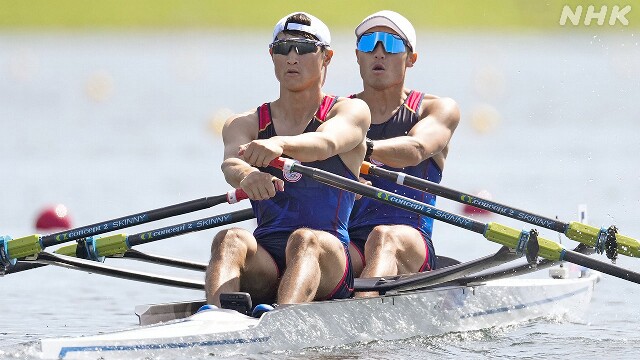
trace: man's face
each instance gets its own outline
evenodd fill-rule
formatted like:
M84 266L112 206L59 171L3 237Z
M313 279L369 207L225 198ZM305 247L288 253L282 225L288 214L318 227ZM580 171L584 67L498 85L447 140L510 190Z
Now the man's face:
M371 52L365 52L356 49L356 55L358 63L360 66L360 74L365 84L376 89L383 89L404 83L404 78L407 67L412 67L417 55L409 52L409 47L406 45L406 51L399 53L390 53L386 51L381 41L379 41ZM363 36L369 33L380 32L396 35L399 34L390 28L382 26L377 26L368 30Z
M322 50L319 46L311 45L316 41L289 34L280 33L277 37L276 45L270 49L276 77L283 87L296 92L314 86L321 86L324 79L324 70L330 61L332 55L332 51L328 49ZM304 53L312 49L312 52Z

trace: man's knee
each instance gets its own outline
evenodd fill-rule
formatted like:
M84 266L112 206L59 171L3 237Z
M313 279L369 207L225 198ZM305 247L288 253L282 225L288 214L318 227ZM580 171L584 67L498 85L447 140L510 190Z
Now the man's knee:
M366 242L365 247L386 248L397 248L397 238L395 235L391 226L383 225L378 225L371 231L368 237Z
M296 253L303 252L307 250L316 250L320 248L320 243L317 235L314 231L305 228L301 228L293 232L290 236L287 243L286 252L289 253Z
M249 234L246 230L238 228L232 228L230 229L222 230L215 235L211 246L211 254L218 254L222 251L232 249L236 249L242 248L248 250L251 246L249 239L247 235Z

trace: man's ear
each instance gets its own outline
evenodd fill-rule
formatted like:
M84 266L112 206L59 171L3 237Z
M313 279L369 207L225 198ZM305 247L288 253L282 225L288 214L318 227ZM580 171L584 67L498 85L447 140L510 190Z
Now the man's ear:
M330 62L334 53L333 50L329 49L326 49L324 52L323 65L327 67Z
M418 54L416 53L409 53L411 54L407 56L407 61L406 63L407 67L413 67L413 66L417 60L418 56Z
M272 61L272 64L273 62L275 66L275 59L273 53L273 51L270 47L269 51L270 57Z

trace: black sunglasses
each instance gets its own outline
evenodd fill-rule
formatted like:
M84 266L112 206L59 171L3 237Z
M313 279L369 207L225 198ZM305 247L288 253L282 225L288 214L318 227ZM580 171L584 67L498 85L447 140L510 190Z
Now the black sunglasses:
M277 40L270 44L269 46L272 50L274 54L284 55L288 55L293 47L298 55L302 55L316 52L319 47L323 47L327 45L323 42L305 39L287 39L285 40Z

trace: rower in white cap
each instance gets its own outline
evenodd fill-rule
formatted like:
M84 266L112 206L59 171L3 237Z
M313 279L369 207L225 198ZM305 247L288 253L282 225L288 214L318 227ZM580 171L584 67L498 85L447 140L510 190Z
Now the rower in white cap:
M384 10L366 17L355 29L356 41L356 54L364 87L363 91L353 96L366 102L371 110L372 123L368 131L366 159L378 166L395 171L399 171L435 182L440 182L449 147L449 142L458 124L460 117L458 106L452 99L439 97L406 88L404 82L407 69L414 66L418 58L416 33L411 23L404 16L392 11ZM432 270L436 267L436 256L431 238L434 220L425 216L415 214L366 198L356 201L349 223L350 246L355 272L363 277L386 276ZM363 176L375 186L426 203L435 205L435 196L399 185L380 178Z
M241 291L250 293L256 302L271 303L276 300L281 304L350 297L354 288L348 249L349 240L347 226L355 195L320 183L296 173L285 173L268 166L271 161L281 156L287 156L321 169L356 180L365 152L364 137L370 123L370 112L363 101L323 94L322 87L333 52L330 48L331 36L325 24L310 14L298 12L286 16L276 24L269 50L280 87L280 96L276 101L266 103L251 111L233 116L227 121L223 129L224 155L222 170L228 183L235 188L241 187L250 197L258 224L254 233L238 228L220 231L214 238L206 278L207 302L220 306L220 293Z

